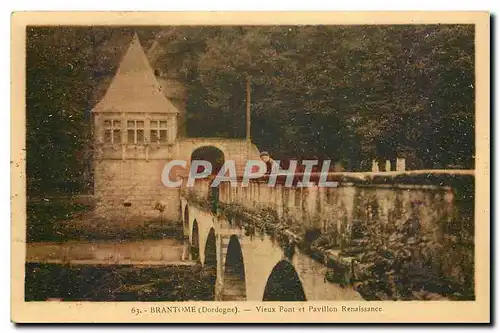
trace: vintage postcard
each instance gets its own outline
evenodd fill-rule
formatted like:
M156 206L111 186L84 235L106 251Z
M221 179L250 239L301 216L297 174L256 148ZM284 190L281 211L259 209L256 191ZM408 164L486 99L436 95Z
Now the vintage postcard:
M153 323L488 323L490 319L490 157L489 14L485 12L274 12L254 13L232 12L19 12L12 15L12 321L17 323L130 322Z

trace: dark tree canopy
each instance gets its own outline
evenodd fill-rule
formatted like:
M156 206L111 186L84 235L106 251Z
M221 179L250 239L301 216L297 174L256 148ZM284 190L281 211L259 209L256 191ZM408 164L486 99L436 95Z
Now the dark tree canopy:
M131 39L134 30L130 28L111 29L106 27L78 28L72 27L27 27L27 33L26 86L27 138L26 136L28 189L30 193L55 191L76 192L90 189L92 185L92 169L91 122L90 111L103 95L117 68L119 62ZM141 35L146 42L151 30L143 30Z
M28 177L32 184L52 188L55 182L72 183L76 189L85 188L91 181L90 109L102 96L134 32L138 33L143 46L148 52L153 66L185 82L188 88L187 129L189 136L245 137L245 78L251 77L252 140L262 150L270 151L274 158L328 158L343 163L348 170L369 170L369 161L374 158L406 157L408 168L474 168L474 27L470 25L392 25L388 26L315 26L111 28L107 27L75 28L27 28L27 141Z

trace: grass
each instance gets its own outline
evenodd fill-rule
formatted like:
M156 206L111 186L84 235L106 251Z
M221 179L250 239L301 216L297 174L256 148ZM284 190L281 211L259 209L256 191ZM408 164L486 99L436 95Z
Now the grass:
M183 238L182 221L166 221L159 218L142 221L120 221L103 217L97 217L90 214L91 206L73 202L69 199L61 198L50 200L27 201L27 242L61 242L71 240L89 241L98 240L107 240L130 241L144 239L161 239L167 237Z

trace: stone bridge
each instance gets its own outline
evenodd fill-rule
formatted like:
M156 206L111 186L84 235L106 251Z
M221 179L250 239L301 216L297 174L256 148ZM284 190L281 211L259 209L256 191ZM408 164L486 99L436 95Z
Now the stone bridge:
M290 259L269 235L250 236L246 233L244 228L237 226L235 221L231 221L223 217L218 217L183 199L183 217L185 221L185 228L193 249L192 259L198 260L205 266L214 267L216 274L215 292L216 300L231 300L235 301L248 300L256 301L269 300L292 300L299 301L320 299L329 300L339 300L362 299L357 292L351 289L343 289L338 285L325 281L326 267L315 261L307 255L298 252Z
M410 233L410 239L404 241L411 253L415 248L426 247L426 262L420 262L419 271L454 287L453 291L433 293L440 294L461 293L473 298L473 233L474 171L422 171L401 173L338 173L330 175L329 179L338 182L336 187L327 188L314 186L305 188L295 187L288 188L281 184L271 188L262 180L251 181L248 187L231 187L229 183L222 183L215 194L209 189L207 180L199 180L194 188L182 190L180 207L186 237L191 245L192 257L215 274L215 300L248 300L252 301L273 300L358 300L363 298L354 286L368 276L361 255L369 249L373 242L394 237L394 230ZM378 226L383 233L374 235L366 232L367 227ZM393 230L387 234L384 230Z

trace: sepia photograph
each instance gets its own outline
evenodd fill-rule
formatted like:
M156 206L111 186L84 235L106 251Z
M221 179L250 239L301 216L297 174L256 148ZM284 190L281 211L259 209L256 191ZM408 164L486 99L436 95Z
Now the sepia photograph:
M12 252L19 260L16 298L25 306L61 306L72 304L121 304L130 318L153 316L163 322L176 312L221 316L225 322L246 314L267 322L275 312L283 317L325 315L331 323L343 315L391 316L388 310L412 306L467 306L480 300L487 320L489 311L489 259L478 264L478 253L489 255L489 152L488 99L482 105L482 123L478 123L478 84L488 97L488 79L478 82L478 39L488 42L489 36L480 36L474 20L426 22L314 24L312 20L271 24L238 23L238 19L222 24L175 24L155 19L148 23L146 13L142 22L71 24L25 23L18 51L24 52L21 100L25 112L13 117L13 136L19 136L20 157L12 168L12 177L23 176L17 188L13 186L13 208L19 208L19 215L13 215L13 244L18 242L23 252ZM477 220L478 201L484 200L479 210L485 219ZM473 17L489 23L488 14Z

